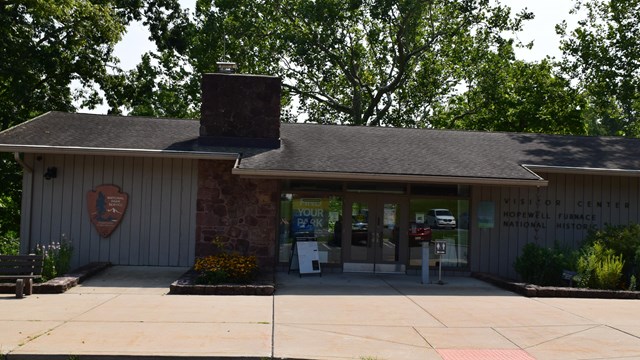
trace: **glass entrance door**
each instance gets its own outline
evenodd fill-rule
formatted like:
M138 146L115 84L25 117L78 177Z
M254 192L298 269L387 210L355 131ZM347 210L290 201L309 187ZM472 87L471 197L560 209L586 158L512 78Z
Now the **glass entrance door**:
M400 227L399 229L401 210L400 201L374 197L356 197L346 202L350 213L350 227L343 246L347 247L343 269L346 272L405 272L405 265L400 260Z

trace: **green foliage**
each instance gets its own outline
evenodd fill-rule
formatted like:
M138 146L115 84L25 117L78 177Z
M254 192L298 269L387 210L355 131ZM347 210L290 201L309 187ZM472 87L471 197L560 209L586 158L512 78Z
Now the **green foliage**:
M18 0L1 3L0 8L0 56L3 60L0 64L0 111L1 129L5 129L46 111L54 110L69 111L73 110L72 102L75 96L95 104L94 91L87 87L88 93L73 94L70 85L72 80L79 80L84 86L98 81L106 74L106 64L113 61L111 53L114 45L125 31L124 23L115 12L111 2L103 2L72 0L66 1L35 1Z
M569 33L566 22L558 26L556 31L563 36L561 47L564 55L562 66L569 77L578 80L578 87L588 98L590 111L588 117L593 133L620 136L640 136L640 123L637 115L640 110L640 63L638 59L640 44L637 40L640 36L640 0L577 0L574 11L584 15L577 28Z
M638 277L640 274L640 224L629 224L631 225L608 226L601 230L590 232L585 241L585 246L591 246L598 243L607 249L611 250L613 254L621 256L624 261L624 265L623 272L625 281L630 281L632 276Z
M512 48L508 47L500 53L490 53L478 60L476 66L469 66L467 91L449 99L447 103L436 109L432 125L439 128L451 128L488 131L505 131L568 134L587 134L587 128L583 120L586 100L580 93L570 88L570 82L555 71L554 66L550 61L545 60L539 63L528 63L513 59Z
M156 66L144 60L136 69L113 80L123 85L109 88L114 98L110 103L150 115L168 114L197 116L199 87L197 80L202 73L214 71L215 62L222 60L232 60L238 63L240 72L278 75L284 80L284 106L293 104L292 97L297 98L296 107L290 106L284 110L285 117L295 116L294 111L305 114L311 122L362 125L429 126L429 109L443 99L454 94L465 79L461 74L470 64L459 62L472 52L491 51L501 45L510 46L515 41L503 39L504 34L520 31L523 21L533 16L528 12L512 15L509 9L487 0L439 1L403 0L341 1L325 0L312 2L300 0L269 1L241 0L197 1L195 17L184 16L176 17L165 30L149 27L161 53L149 56L156 59ZM178 96L161 96L172 92Z
M553 285L563 285L562 273L564 269L574 269L574 256L570 250L562 249L557 245L552 248L548 248L542 247L534 243L527 243L522 250L522 254L516 258L514 265L515 270L525 282L544 286Z
M114 46L120 41L129 23L133 20L144 20L150 24L152 35L158 42L170 42L171 34L177 30L173 23L182 14L177 0L152 0L140 1L118 0L81 0L47 1L14 0L0 3L0 98L0 131L50 110L75 111L73 101L78 101L84 106L92 107L102 102L97 86L108 88L112 73L117 73L118 60L113 55ZM78 92L71 89L72 80L79 86Z
M624 263L622 256L616 256L612 249L607 249L605 245L600 242L596 242L583 248L582 253L577 262L578 278L578 286L599 289L621 289L622 270Z
M8 233L4 235L0 235L0 254L5 255L19 255L19 250L20 242L18 237L16 233L12 232L8 232Z
M21 186L21 182L22 176L20 166L16 163L11 154L3 153L0 156L0 237L11 238L16 238L20 230Z
M38 244L34 252L36 254L44 254L42 281L46 281L54 278L63 275L70 270L71 259L73 251L72 245L66 241L56 242L47 245L42 245Z

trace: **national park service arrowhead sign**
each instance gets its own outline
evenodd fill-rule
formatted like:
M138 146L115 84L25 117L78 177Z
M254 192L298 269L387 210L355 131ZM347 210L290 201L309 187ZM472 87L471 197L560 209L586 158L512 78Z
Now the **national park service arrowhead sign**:
M94 190L87 192L87 205L90 219L100 236L106 238L110 236L122 220L128 204L128 194L121 192L119 187L114 185L100 185Z

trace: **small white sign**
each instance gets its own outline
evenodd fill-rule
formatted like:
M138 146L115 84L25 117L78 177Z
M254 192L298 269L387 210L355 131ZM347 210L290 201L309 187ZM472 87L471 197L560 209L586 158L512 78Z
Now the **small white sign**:
M321 273L320 262L318 247L318 243L314 241L300 241L295 244L298 246L296 247L300 274L317 273Z
M415 218L415 222L418 223L423 224L425 221L425 213L416 213Z
M446 253L447 242L445 241L436 241L435 244L435 254L438 255L445 255Z

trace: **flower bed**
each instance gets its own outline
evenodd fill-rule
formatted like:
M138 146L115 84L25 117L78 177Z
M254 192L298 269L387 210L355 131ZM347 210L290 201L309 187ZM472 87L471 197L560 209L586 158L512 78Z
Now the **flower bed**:
M275 291L275 285L274 274L270 273L266 274L258 274L256 278L249 284L226 284L206 285L197 283L199 272L194 269L189 269L182 277L171 284L169 294L186 295L260 295L264 296L273 295Z
M545 286L541 286L525 283L521 283L504 279L494 275L483 273L472 273L473 277L492 284L499 287L527 297L554 297L577 298L593 298L616 299L640 299L640 291L612 290L603 290L583 288L563 287Z
M42 283L33 283L33 294L58 294L63 293L82 282L86 279L111 266L111 264L107 262L98 262L88 264L62 276L54 278ZM6 294L15 293L15 282L8 283L0 283L0 293Z

